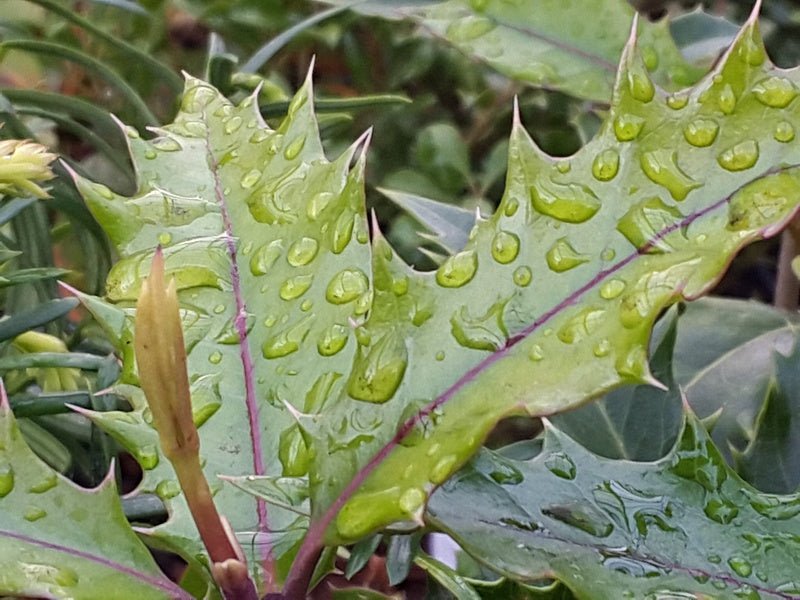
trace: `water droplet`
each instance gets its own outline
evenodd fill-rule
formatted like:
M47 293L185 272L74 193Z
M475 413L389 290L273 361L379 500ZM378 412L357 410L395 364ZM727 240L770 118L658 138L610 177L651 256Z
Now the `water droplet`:
M611 342L607 339L602 339L595 345L593 349L593 353L596 357L601 358L606 356L610 354L611 350Z
M32 493L43 493L55 487L58 481L55 473L50 473L43 478L43 479L29 487L28 491Z
M678 224L683 216L677 208L667 205L658 196L645 200L631 207L620 220L616 229L638 250L648 249L650 251L668 251L672 248L667 242L664 235Z
M458 343L464 347L481 350L496 351L505 345L508 334L503 318L506 301L499 301L489 307L485 313L476 317L472 316L467 306L462 306L454 312L450 320L452 334Z
M610 247L606 247L601 253L601 259L607 262L612 261L616 256L616 251Z
M506 217L512 217L517 212L519 205L518 199L511 197L507 197L504 201L504 206L503 211Z
M351 240L354 226L354 219L352 215L346 211L337 219L333 234L333 238L332 249L335 254L339 254L344 250Z
M408 352L403 338L401 334L390 331L385 334L366 351L360 349L359 354L353 367L347 388L349 395L358 400L377 403L384 403L393 397L403 378L408 362Z
M154 160L157 156L157 154L155 150L149 149L144 151L144 155L145 159L150 160Z
M331 356L336 354L344 348L348 339L348 328L339 324L333 324L325 330L318 342L317 347L319 354L323 356Z
M752 573L752 565L749 561L742 557L738 556L734 556L728 560L728 564L733 570L737 574L742 577L749 577Z
M674 110L679 110L683 108L687 105L689 97L687 93L683 92L678 92L668 96L666 102L668 107Z
M438 351L435 356L435 359L440 362L444 360L445 358L445 352L443 351Z
M228 119L224 126L224 130L226 134L232 134L239 130L243 122L241 116L235 115Z
M542 348L539 344L534 344L531 348L529 353L529 357L535 362L541 361L544 357L544 353Z
M440 286L451 288L460 287L471 281L477 271L478 263L477 255L474 250L465 250L447 258L439 268L436 273L436 279Z
M649 369L647 357L647 351L644 346L636 345L624 356L619 359L615 365L616 370L623 380L639 383L645 380L645 376L649 373Z
M250 270L253 276L265 275L274 264L281 253L283 248L283 244L282 240L273 240L273 241L260 247L253 255L250 260Z
M225 305L220 303L215 306L214 306L213 310L214 314L221 314L225 311L226 307Z
M308 97L303 91L294 96L289 105L287 113L290 118L293 118L302 107L307 103Z
M13 468L8 463L0 464L0 499L6 496L13 490L15 477Z
M398 501L398 505L401 511L412 518L415 515L423 505L426 497L424 491L418 488L411 488L402 493Z
M307 315L298 323L266 340L262 346L262 355L268 359L274 359L284 357L297 351L308 334L310 321L313 319L313 315Z
M167 246L171 243L172 239L172 235L167 232L162 232L157 236L158 241L161 246Z
M113 200L114 196L113 192L106 186L102 184L98 183L94 183L92 186L93 191L100 195L102 197L107 200Z
M391 288L392 292L395 296L400 297L404 296L408 292L409 286L409 279L405 276L401 276L392 280Z
M36 521L46 516L47 512L43 509L35 506L30 506L26 511L24 515L25 520L32 522Z
M757 142L753 140L746 140L735 145L727 149L720 153L717 159L720 166L730 171L739 171L748 169L754 166L758 160L759 156L759 150Z
M315 257L318 251L319 245L316 239L309 237L302 237L291 245L287 253L287 262L291 265L297 267L309 264Z
M774 108L785 108L797 96L798 92L793 82L786 78L780 77L771 77L756 84L753 89L753 92L759 101L765 105Z
M156 467L159 462L159 451L157 445L148 444L135 448L134 456L144 470L150 470Z
M222 359L223 354L219 351L213 351L208 357L209 364L210 363L215 365L220 363Z
M595 178L601 181L610 181L617 175L619 168L619 161L620 159L618 151L614 149L606 149L597 155L594 160L592 166L592 172Z
M653 99L655 93L655 89L653 84L646 72L634 65L627 72L628 87L632 97L640 102L647 103Z
M689 144L698 147L706 147L711 145L716 139L719 129L717 122L711 119L699 117L693 120L685 127L683 132L686 140Z
M281 286L279 294L282 299L287 301L295 299L303 295L309 289L313 282L313 275L309 274L304 275L300 275L287 279Z
M740 38L738 51L739 55L748 65L755 66L760 66L766 60L766 53L762 42L758 34L754 29L749 29L744 37Z
M495 23L491 20L487 18L475 15L470 15L452 22L447 28L446 36L455 43L469 42L487 34L495 28Z
M639 135L645 122L644 118L636 115L628 114L619 114L614 121L614 131L619 142L635 140Z
M623 280L612 278L604 283L600 288L599 294L603 299L610 300L616 298L624 291L626 284Z
M458 456L454 454L450 454L438 460L431 470L429 479L433 484L438 485L444 482L453 472L459 460Z
M579 253L564 236L555 242L547 252L546 258L549 268L555 272L561 273L574 268L590 260L589 256Z
M521 266L514 270L512 277L514 282L517 286L522 287L527 287L531 283L532 277L532 273L530 268L526 266Z
M336 274L329 283L326 290L326 298L330 303L338 305L349 303L355 300L367 292L369 288L369 282L364 272L359 269L346 269Z
M138 131L133 127L129 126L124 126L124 130L128 138L133 139L140 139L140 135Z
M600 202L594 193L589 187L579 184L561 184L548 180L540 179L530 189L530 195L533 207L540 213L568 223L583 223L595 215L601 206Z
M563 342L567 344L572 344L580 341L592 335L603 323L605 319L606 311L591 308L587 308L571 319L560 328L557 333L557 337Z
M590 504L576 502L569 504L550 505L542 509L542 514L588 533L593 536L603 538L608 536L613 532L614 526L606 517L604 513Z
M729 115L734 112L737 100L736 96L730 84L726 83L720 90L717 99L718 105L720 109L724 114Z
M188 89L181 100L181 110L190 113L199 113L213 101L218 95L218 91L207 85L197 85Z
M643 45L640 49L642 60L648 71L653 71L657 69L659 63L659 59L657 51L653 46L648 44L649 45Z
M720 556L715 554L711 554L706 557L706 558L710 563L715 564L720 564L722 560Z
M285 477L301 477L307 474L310 456L304 439L300 430L299 426L296 424L284 430L280 435L279 440L279 459L283 467L282 474Z
M655 183L662 186L668 190L673 198L678 201L683 201L692 190L702 186L681 169L677 163L677 151L662 149L644 153L641 157L640 162L642 169L648 178Z
M178 496L182 491L180 484L177 480L168 479L161 481L156 485L155 492L162 500L167 500Z
M252 169L242 177L241 182L241 187L244 189L249 189L253 187L260 179L262 174L261 170L257 169Z
M306 141L306 136L302 135L295 139L290 143L286 147L284 151L284 157L288 160L293 160L298 157L304 146Z
M791 123L787 121L782 121L776 125L774 132L774 139L779 142L786 143L791 142L795 137L795 130Z
M250 137L249 142L254 144L258 144L266 140L273 135L273 132L266 129L259 129L254 131Z
M493 238L491 250L493 258L499 263L504 264L512 262L517 256L519 252L520 242L518 236L511 232L501 230L497 232Z
M555 475L563 479L574 480L576 476L576 466L572 459L562 452L557 452L548 456L545 461L545 466Z
M342 539L355 541L363 538L379 525L385 522L392 522L397 520L398 501L401 493L399 487L395 486L390 488L368 493L358 493L348 500L339 512L336 518L336 528Z
M571 162L567 159L557 159L559 160L555 163L556 169L559 173L564 174L569 173L571 169Z
M718 523L728 525L738 515L739 509L734 505L728 501L721 498L712 497L706 501L704 508L704 513L711 519Z

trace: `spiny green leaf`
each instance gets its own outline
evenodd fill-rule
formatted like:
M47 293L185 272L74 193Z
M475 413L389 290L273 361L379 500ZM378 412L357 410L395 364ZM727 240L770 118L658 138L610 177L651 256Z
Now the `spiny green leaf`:
M126 597L149 598L189 598L188 594L164 577L148 551L130 528L124 516L112 478L108 478L95 490L82 490L44 464L25 443L5 398L0 403L0 568L2 572L2 593L16 596L69 597L92 597L100 590L111 590Z
M474 557L507 576L524 582L554 576L565 583L577 598L590 600L651 597L702 598L794 598L800 591L797 575L800 570L800 496L778 496L760 493L744 482L729 468L695 416L688 414L679 441L668 455L655 463L634 463L597 457L551 425L547 430L543 452L531 461L500 460L487 450L433 495L428 510L430 522L452 535ZM518 474L512 481L506 475L510 469Z

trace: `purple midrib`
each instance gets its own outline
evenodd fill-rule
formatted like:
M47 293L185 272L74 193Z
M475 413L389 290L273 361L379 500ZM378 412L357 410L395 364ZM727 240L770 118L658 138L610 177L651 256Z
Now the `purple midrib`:
M0 537L6 537L46 549L85 559L112 569L157 588L172 596L170 597L190 600L192 596L170 581L159 577L148 575L130 567L128 567L104 557L61 545L34 538L29 536L8 531L0 530Z

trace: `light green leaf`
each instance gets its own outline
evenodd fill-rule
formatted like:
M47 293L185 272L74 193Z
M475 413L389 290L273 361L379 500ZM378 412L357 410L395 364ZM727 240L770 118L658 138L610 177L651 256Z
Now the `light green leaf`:
M591 600L656 597L687 598L792 598L799 592L797 574L800 570L800 497L762 494L742 481L726 464L695 416L688 414L679 442L665 458L650 464L605 459L592 454L553 426L548 426L543 453L531 461L497 461L489 450L443 486L432 498L428 510L429 521L454 537L469 554L506 576L523 582L548 577L558 577L577 598ZM512 481L498 479L496 471L513 468L519 475Z

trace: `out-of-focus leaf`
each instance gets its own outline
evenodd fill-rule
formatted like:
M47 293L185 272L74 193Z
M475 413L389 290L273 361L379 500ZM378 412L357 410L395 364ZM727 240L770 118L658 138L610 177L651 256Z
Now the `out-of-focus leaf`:
M8 316L0 322L0 341L7 340L27 331L48 323L65 315L78 306L79 302L74 298L47 301L27 311Z
M709 66L728 47L738 32L738 26L724 18L710 14L698 7L692 12L681 15L670 21L669 29L676 44L685 58L694 65Z

